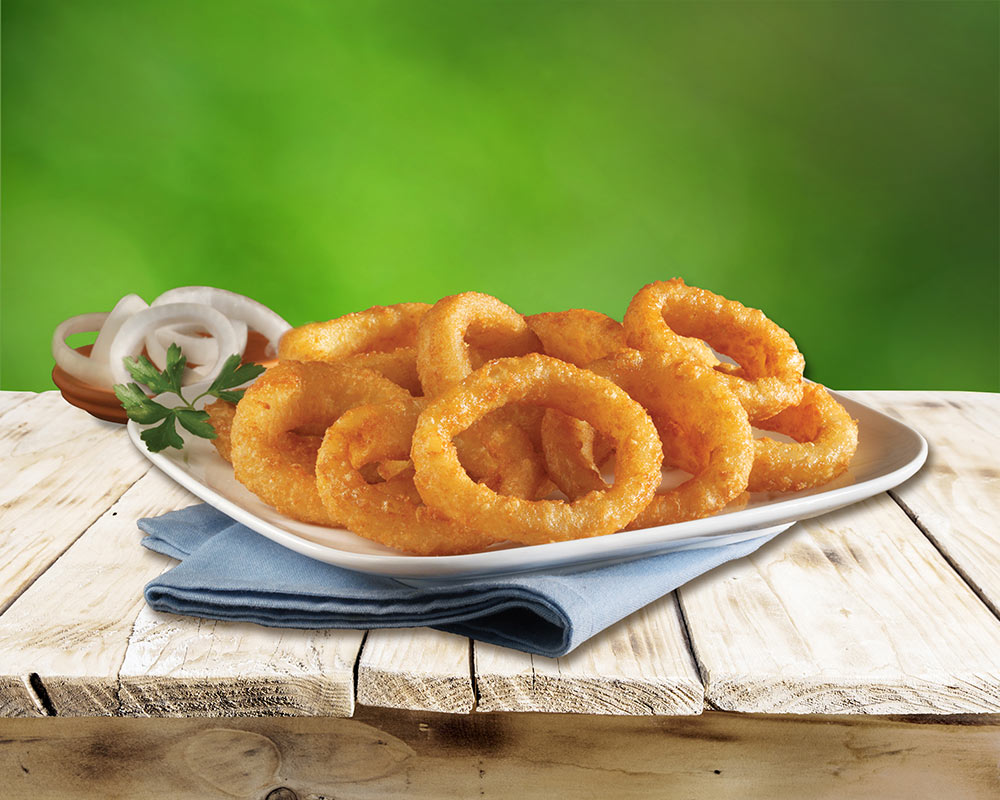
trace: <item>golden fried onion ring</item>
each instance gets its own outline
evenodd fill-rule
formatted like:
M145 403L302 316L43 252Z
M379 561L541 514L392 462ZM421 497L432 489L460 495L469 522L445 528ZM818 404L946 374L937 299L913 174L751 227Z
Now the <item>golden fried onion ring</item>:
M260 376L247 390L237 406L231 429L231 456L236 479L279 512L298 520L326 525L336 525L337 521L330 518L317 493L315 477L315 460L323 432L346 411L359 405L408 398L406 391L375 372L342 365L319 362L281 362Z
M231 449L231 430L236 411L236 404L219 399L205 406L204 410L209 414L209 421L216 433L216 438L211 440L219 455L227 462L232 462Z
M426 314L420 324L417 337L417 368L426 396L435 397L466 377L476 367L473 357L479 350L479 361L502 357L519 356L540 350L540 342L519 313L493 296L474 292L468 292L440 299Z
M280 340L278 352L280 360L313 361L334 361L347 356L365 352L388 352L401 347L415 346L417 327L430 305L423 303L402 303L388 306L375 306L363 311L351 313L332 320L307 324L287 331Z
M371 483L365 480L362 469L365 465L378 462L397 463L407 460L422 401L411 399L361 406L347 412L326 431L316 462L316 482L319 495L331 517L342 521L353 532L384 545L419 555L442 555L480 551L494 542L494 537L462 526L422 502L413 485L413 471L401 472L380 483Z
M610 381L553 357L533 354L524 357L493 360L433 401L419 417L410 453L416 470L414 481L425 502L466 525L518 543L533 544L609 534L623 528L649 503L660 481L661 445L651 420L640 405ZM462 469L452 439L487 414L510 402L525 402L552 407L582 419L613 436L617 447L617 473L614 485L604 491L590 493L571 502L559 500L527 500L498 494L488 487L474 482Z
M520 314L494 297L476 292L467 292L440 299L424 317L418 331L417 370L426 395L432 398L459 382L486 360L503 356L519 356L540 349L541 345ZM529 499L548 493L552 485L548 483L540 448L540 428L542 412L538 409L507 406L502 411L489 415L458 435L455 442L462 465L474 479L503 494Z
M704 364L711 364L697 347L692 350L691 342L699 339L738 362L740 368L734 369L729 365L720 365L719 370L748 413L751 421L770 417L801 400L804 359L791 336L761 312L702 289L687 286L680 278L648 284L634 296L624 316L624 325L629 345L639 350L666 351L678 358L687 357Z
M525 317L527 324L541 342L544 353L585 368L589 363L626 349L625 331L621 323L599 312L586 309L571 309L566 311L541 313Z
M753 460L753 438L746 412L718 374L712 370L692 362L677 362L667 353L627 351L591 364L591 370L615 382L647 410L657 427L667 465L691 471L692 477L676 487L657 493L651 502L627 528L632 529L669 524L707 516L721 509L745 490Z
M857 448L858 442L857 424L842 405L835 400L823 386L813 383L803 383L803 400L797 405L786 409L770 419L753 423L757 428L783 434L794 439L793 443L782 442L766 437L756 440L754 461L749 480L749 491L770 491L775 492L798 491L827 483L845 471Z
M418 397L424 395L417 371L415 347L401 347L391 351L372 351L355 354L333 362L371 370L377 372L408 391L413 396Z

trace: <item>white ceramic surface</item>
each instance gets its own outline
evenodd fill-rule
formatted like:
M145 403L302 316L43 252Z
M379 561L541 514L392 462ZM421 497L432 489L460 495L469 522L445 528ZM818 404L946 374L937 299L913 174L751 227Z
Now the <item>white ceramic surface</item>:
M185 449L150 453L139 437L140 427L130 420L127 427L131 440L158 468L207 503L259 533L303 555L352 570L402 578L444 580L474 576L573 567L586 567L677 550L719 545L776 533L797 521L838 509L893 488L914 474L925 462L928 444L915 430L869 407L834 393L859 424L859 447L847 472L835 481L812 490L786 494L756 494L739 510L725 511L708 518L616 534L540 545L500 548L474 554L432 557L405 555L347 531L297 522L279 514L234 480L231 466L219 457L211 443L180 430L185 439Z

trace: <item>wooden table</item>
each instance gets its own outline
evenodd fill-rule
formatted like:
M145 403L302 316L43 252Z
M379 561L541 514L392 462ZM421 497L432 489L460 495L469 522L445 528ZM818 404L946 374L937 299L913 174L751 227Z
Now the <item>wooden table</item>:
M140 547L136 520L196 502L135 452L122 427L97 421L65 403L57 393L0 393L0 611L0 797L320 798L520 796L617 797L773 796L1000 797L1000 394L857 392L852 395L917 427L931 443L930 461L916 477L892 492L792 528L752 556L725 566L649 606L561 659L540 658L428 630L326 631L272 629L153 613L141 598L144 584L176 562Z

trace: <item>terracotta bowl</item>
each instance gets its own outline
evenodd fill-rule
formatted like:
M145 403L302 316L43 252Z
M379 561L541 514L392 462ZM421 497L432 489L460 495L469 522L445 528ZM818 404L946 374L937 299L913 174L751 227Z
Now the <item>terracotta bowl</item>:
M123 424L128 421L127 415L112 390L88 384L70 375L57 365L52 370L52 379L66 401L100 419ZM274 359L265 358L267 340L260 334L255 331L249 331L243 362L252 361L269 367L277 363ZM88 344L75 348L80 354L89 355L93 345Z

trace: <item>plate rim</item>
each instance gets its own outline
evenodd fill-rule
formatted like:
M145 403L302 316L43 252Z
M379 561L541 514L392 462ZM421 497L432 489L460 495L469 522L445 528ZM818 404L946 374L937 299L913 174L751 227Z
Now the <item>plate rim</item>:
M141 427L131 419L126 426L131 443L158 469L207 504L267 538L307 557L354 571L397 578L455 580L478 576L518 573L602 563L612 563L667 552L694 537L721 537L738 532L761 531L761 535L772 535L776 529L862 501L893 488L914 475L925 464L929 450L926 439L910 425L847 395L830 390L832 395L849 409L858 406L911 438L910 445L916 448L911 458L894 469L859 482L806 496L792 497L740 511L667 525L594 537L459 555L429 556L358 553L312 541L261 518L197 479L174 459L161 453L151 453L140 438ZM629 547L614 546L622 541L613 537L628 537ZM663 539L666 528L678 535ZM787 513L774 513L786 507Z

